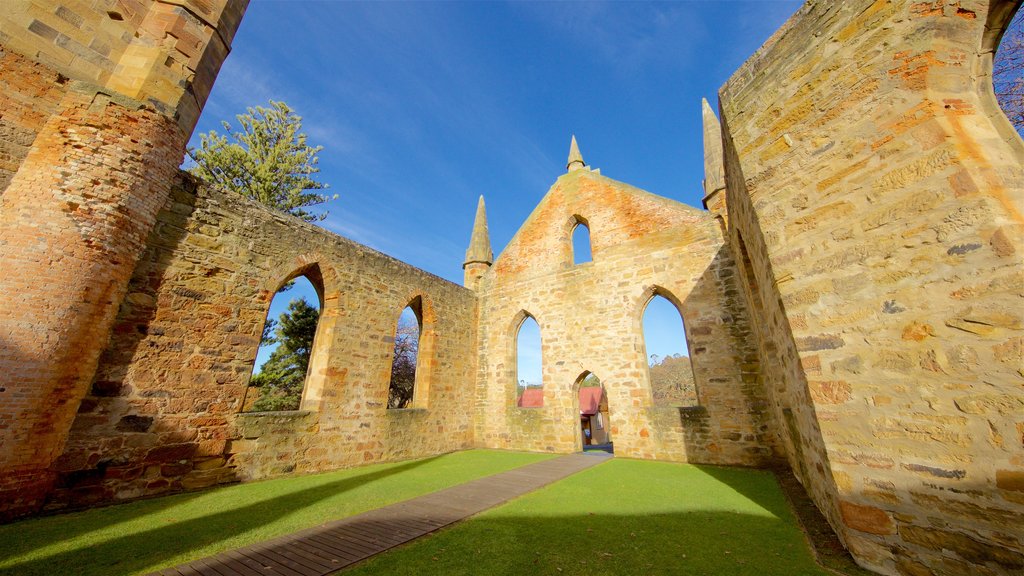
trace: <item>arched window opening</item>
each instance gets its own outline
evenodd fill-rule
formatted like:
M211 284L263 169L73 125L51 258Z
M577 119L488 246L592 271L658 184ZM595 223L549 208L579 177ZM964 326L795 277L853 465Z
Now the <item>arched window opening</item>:
M578 216L574 218L575 222L572 229L572 242L573 264L580 264L593 261L592 260L590 232L588 224L585 220Z
M643 316L643 328L645 351L647 357L653 400L656 405L681 406L696 406L698 402L694 377L685 330L685 326L681 313L673 303L661 295L655 295L646 306Z
M532 316L527 315L519 327L516 339L516 376L517 388L516 392L517 406L523 408L538 408L543 406L542 358L541 353L541 339L539 325Z
M418 359L420 346L420 337L422 329L422 318L421 301L419 296L403 310L398 319L394 340L394 349L387 405L389 409L403 409L412 407L416 387Z
M1017 132L1024 138L1024 10L1018 9L1004 32L993 60L993 87L998 103Z
M599 378L594 374L587 371L576 381L579 386L578 393L578 403L580 419L579 423L581 435L582 451L600 451L613 452L610 429L607 393Z
M316 287L310 277L319 281L319 269L314 269L285 283L273 297L263 329L257 356L243 406L243 412L283 411L299 409L308 371L321 310L321 290Z

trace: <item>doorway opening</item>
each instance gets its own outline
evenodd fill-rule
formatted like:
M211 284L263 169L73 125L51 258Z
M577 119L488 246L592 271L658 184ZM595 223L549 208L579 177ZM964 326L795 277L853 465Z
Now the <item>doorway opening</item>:
M607 394L599 378L587 370L576 381L579 422L578 429L580 441L581 451L585 453L602 453L613 454L614 450L610 424Z

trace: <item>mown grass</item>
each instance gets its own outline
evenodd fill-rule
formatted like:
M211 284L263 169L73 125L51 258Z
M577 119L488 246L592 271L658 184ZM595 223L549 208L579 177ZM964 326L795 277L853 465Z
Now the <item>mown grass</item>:
M587 470L442 531L369 560L344 573L348 576L376 574L455 575L481 574L494 575L546 574L559 575L605 575L699 574L716 575L828 575L814 563L809 548L772 475L762 471L616 459Z
M0 526L0 574L24 576L43 575L113 576L139 574L250 544L438 490L550 457L546 455L496 451L474 450L407 462L375 465L322 474L263 481L30 520Z

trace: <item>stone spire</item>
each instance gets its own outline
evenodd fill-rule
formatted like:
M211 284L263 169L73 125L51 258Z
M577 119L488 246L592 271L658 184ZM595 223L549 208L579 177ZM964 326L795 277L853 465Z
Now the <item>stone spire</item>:
M585 168L586 164L584 162L574 135L573 134L571 142L567 165L567 170L570 172Z
M702 99L703 132L704 146L704 165L705 173L704 186L705 198L725 188L721 125L717 117L706 99Z
M479 199L472 233L469 247L466 252L464 264L464 286L475 290L481 276L488 270L493 262L493 254L490 243L486 217L484 198L481 194Z

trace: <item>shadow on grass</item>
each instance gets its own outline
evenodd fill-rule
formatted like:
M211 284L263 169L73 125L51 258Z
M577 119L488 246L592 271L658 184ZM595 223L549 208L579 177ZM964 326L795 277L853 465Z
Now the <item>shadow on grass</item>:
M555 517L525 517L490 514L478 517L372 558L344 572L345 576L391 574L416 576L556 574L560 576L631 575L676 575L685 574L769 576L830 575L815 563L799 529L792 522L763 516L717 511L695 511L645 515L586 514Z
M360 486L411 470L438 458L434 457L415 461L373 472L338 480L267 500L242 505L230 510L146 530L94 544L88 548L70 550L14 564L0 570L0 574L24 576L62 574L120 576L165 565L184 552L216 545L237 535L269 524L300 509L312 506L325 499Z
M76 538L145 516L158 514L164 510L183 505L196 498L224 488L214 488L200 492L181 493L87 509L50 514L17 521L0 527L0 558L27 555L42 547L49 546L56 540L70 540ZM0 574L5 574L5 569L0 568Z
M692 465L697 469L734 490L778 518L795 522L795 517L783 498L770 497L770 495L776 494L780 491L770 470L728 467L709 465ZM772 480L763 484L750 482L750 474L761 474Z

